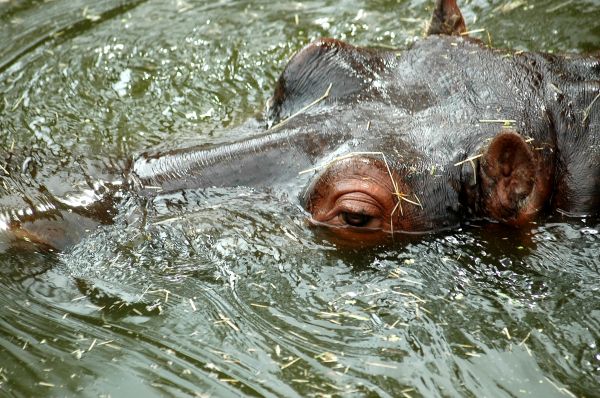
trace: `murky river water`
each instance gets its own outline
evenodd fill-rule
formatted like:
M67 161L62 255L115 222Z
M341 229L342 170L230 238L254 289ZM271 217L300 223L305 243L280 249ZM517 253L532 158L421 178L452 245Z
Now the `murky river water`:
M343 253L307 229L294 197L239 188L202 190L142 203L133 197L122 204L116 224L104 227L65 254L10 249L0 256L0 396L391 396L555 397L598 396L600 389L600 235L597 221L552 219L527 232L489 226L430 236L393 248ZM421 34L429 1L180 1L0 0L0 151L2 206L14 208L28 204L19 197L39 200L39 186L49 186L59 194L82 182L83 175L102 178L105 164L118 167L128 156L143 151L231 141L254 129L230 129L247 121L260 126L261 109L288 57L312 39L328 35L356 43L402 47ZM478 35L496 46L548 51L600 50L600 1L492 1L476 0L461 2L470 29L488 29Z

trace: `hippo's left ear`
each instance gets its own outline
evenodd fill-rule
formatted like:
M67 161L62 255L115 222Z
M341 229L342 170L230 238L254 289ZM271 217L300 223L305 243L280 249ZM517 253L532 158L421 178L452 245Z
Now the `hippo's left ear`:
M494 137L480 162L481 205L484 214L494 219L511 224L520 224L530 219L539 209L544 199L546 188L546 183L538 178L541 165L536 155L522 136L513 132L503 132Z
M428 35L463 35L466 31L466 24L459 8L455 0L436 0L435 8L426 33Z

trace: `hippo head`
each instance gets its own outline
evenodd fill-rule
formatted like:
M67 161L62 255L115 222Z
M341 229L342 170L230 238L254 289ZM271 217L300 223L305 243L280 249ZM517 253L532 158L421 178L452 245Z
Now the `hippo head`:
M302 199L305 208L310 214L311 224L325 229L329 238L339 242L375 244L385 241L396 233L415 234L433 232L456 227L468 220L481 218L516 226L520 226L532 220L545 208L550 196L552 159L548 151L540 150L512 130L499 133L481 147L478 155L469 157L461 162L443 164L429 161L423 156L410 151L394 153L383 151L351 152L333 159L323 166L311 182Z
M534 219L549 204L554 167L554 147L544 106L520 89L523 81L514 80L519 68L502 60L502 55L461 34L465 31L464 21L454 1L438 1L426 38L403 52L360 48L332 39L322 39L308 45L290 60L278 82L274 95L268 102L267 113L272 126L295 117L317 136L335 144L317 155L322 161L310 171L315 175L300 197L313 225L323 228L333 240L340 242L380 243L396 233L425 233L455 227L469 220L486 219L512 225L522 225Z

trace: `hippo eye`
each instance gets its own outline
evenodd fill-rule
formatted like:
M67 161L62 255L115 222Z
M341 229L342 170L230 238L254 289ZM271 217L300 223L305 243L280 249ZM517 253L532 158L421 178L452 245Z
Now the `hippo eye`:
M351 226L356 227L364 227L368 225L372 221L373 217L367 214L361 213L345 212L341 212L339 215L344 223Z

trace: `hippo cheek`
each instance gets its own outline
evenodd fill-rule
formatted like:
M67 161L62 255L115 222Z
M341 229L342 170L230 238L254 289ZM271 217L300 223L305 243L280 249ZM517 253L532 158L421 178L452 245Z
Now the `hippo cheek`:
M306 196L305 208L311 215L309 223L323 231L327 239L343 246L352 246L361 245L370 246L380 244L390 239L394 231L410 230L410 219L405 211L400 212L399 194L406 194L408 190L397 173L388 168L386 163L377 159L361 157L352 157L332 163L318 176L308 189Z

